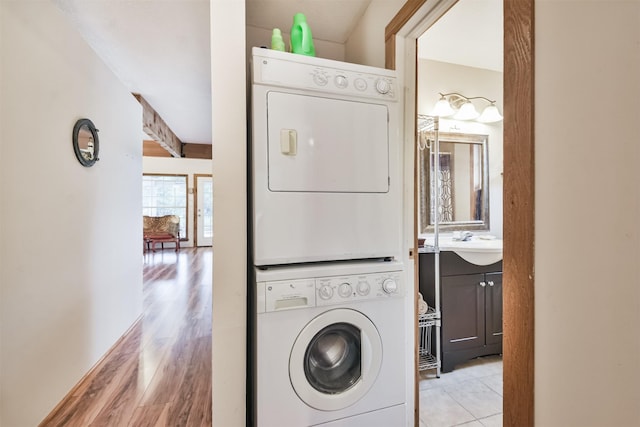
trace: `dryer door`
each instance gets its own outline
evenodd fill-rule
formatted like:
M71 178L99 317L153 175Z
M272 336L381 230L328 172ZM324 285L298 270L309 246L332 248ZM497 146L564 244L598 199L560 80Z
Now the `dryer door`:
M299 398L309 406L319 410L330 411L340 410L349 407L365 396L377 379L382 361L382 344L380 336L374 324L363 313L350 309L334 309L319 315L306 325L297 338L292 349L289 364L289 372L292 386Z
M268 189L273 192L385 193L389 191L389 114L387 105L277 92L273 91L267 94L268 116Z

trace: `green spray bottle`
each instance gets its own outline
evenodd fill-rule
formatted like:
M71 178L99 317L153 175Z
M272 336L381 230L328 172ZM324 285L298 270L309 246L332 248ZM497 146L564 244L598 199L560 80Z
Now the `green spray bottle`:
M292 28L290 34L290 40L291 52L298 54L301 54L309 56L315 56L315 50L311 30L306 20L305 14L298 13L294 15Z

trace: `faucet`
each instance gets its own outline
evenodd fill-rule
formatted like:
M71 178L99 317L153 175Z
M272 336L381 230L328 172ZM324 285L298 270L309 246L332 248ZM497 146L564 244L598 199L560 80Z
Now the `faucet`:
M472 239L473 233L469 231L463 231L461 232L454 232L452 239L454 240L463 241L468 241Z

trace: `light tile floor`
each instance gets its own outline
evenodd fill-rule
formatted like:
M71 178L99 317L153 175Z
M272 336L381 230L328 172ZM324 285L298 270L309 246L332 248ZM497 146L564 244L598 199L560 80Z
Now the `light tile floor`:
M440 378L435 378L435 370L421 371L420 376L420 427L449 427L454 426L477 427L502 427L502 391L503 387L502 376L502 356L488 356L475 359L465 364L457 366L451 373L441 374Z

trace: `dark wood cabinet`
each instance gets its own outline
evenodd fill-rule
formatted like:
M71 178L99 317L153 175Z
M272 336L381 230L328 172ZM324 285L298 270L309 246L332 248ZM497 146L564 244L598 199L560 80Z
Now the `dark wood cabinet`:
M484 278L483 274L442 277L441 280L442 339L443 351L448 352L467 349L484 345L485 339L485 290L478 285Z
M502 272L497 273L487 273L486 276L487 285L485 289L485 301L486 313L485 317L486 329L486 341L487 345L500 344L500 354L502 351L503 317L502 284Z
M440 255L440 303L442 325L441 330L442 346L442 372L450 372L458 364L479 356L502 353L502 263L500 262L486 266L478 266L467 262L453 252L443 251ZM434 254L420 254L420 290L428 304L432 306L435 302L434 285Z

